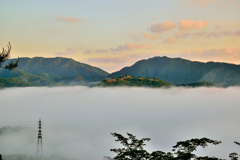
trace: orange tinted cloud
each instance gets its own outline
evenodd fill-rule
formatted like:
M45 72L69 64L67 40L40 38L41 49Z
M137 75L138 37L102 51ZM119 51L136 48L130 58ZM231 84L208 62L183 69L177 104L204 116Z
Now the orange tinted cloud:
M128 43L128 44L118 46L116 49L110 49L111 51L115 51L119 52L124 51L130 51L134 49L152 49L153 47L154 46L144 45L136 45L132 43Z
M70 23L74 23L84 21L81 19L74 18L68 17L57 16L59 17L56 19Z
M237 9L240 9L240 6L238 6Z
M166 39L163 43L169 44L173 44L179 42L179 40L175 38L168 38L170 39Z
M143 36L149 39L153 39L151 40L156 39L159 37L146 33L142 34L145 35Z
M186 20L181 20L179 23L179 29L184 30L189 30L203 28L208 26L209 22L210 21L200 21L188 20L190 21Z
M158 33L171 30L172 29L175 27L175 23L171 22L165 22L161 23L152 23L152 25L150 29L152 32L157 33Z
M211 4L215 2L219 1L221 0L194 0L194 3L197 5L199 5L203 6Z

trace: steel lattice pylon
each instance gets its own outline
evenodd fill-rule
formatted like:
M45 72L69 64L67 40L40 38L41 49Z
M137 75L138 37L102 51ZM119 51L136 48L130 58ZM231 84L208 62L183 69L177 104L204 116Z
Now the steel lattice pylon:
M38 133L37 148L37 155L43 155L42 140L42 135L41 126L42 128L41 123L41 119L39 119L38 129Z

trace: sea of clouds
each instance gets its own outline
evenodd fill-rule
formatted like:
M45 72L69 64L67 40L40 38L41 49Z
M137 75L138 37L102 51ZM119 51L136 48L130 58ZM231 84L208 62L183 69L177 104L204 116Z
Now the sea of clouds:
M160 150L166 152L171 151L172 147L176 142L194 138L200 138L205 137L216 140L222 141L222 144L215 146L210 145L204 149L198 148L197 154L204 156L208 155L223 158L228 158L228 154L232 152L236 152L240 153L240 147L233 143L233 141L240 141L240 129L239 125L240 119L240 110L239 103L240 87L220 88L177 88L175 87L166 89L136 88L92 88L75 86L73 87L38 87L16 88L8 88L0 90L0 150L2 155L19 154L35 155L37 148L37 131L39 117L42 121L43 147L43 153L45 156L54 155L58 155L70 158L93 160L102 159L103 155L112 157L116 154L110 152L110 148L117 148L122 147L115 139L110 133L115 132L125 135L127 131L140 138L146 137L152 139L147 144L146 148L149 152Z

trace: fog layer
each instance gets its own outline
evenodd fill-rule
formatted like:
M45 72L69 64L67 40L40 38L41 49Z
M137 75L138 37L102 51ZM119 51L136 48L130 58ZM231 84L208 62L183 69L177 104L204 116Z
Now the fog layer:
M21 130L8 130L8 132L0 132L0 148L1 154L24 154L35 155L37 144L37 124L40 117L42 121L43 139L43 149L44 155L49 155L56 154L79 159L102 159L103 156L115 156L109 150L113 148L121 147L109 133L116 132L126 135L126 132L130 132L138 138L146 137L151 138L146 147L147 151L161 150L165 152L171 151L172 147L176 142L193 138L200 138L205 137L217 140L221 140L223 143L217 146L210 146L204 149L199 148L197 154L205 156L207 155L214 156L221 158L227 158L229 153L239 151L240 149L233 141L239 141L240 130L239 125L240 119L239 112L240 114L239 102L240 88L197 88L193 89L179 88L160 89L138 88L98 88L76 87L58 87L54 88L40 87L31 87L27 88L11 88L0 90L0 104L1 108L0 115L0 127L11 126L9 127L20 126Z

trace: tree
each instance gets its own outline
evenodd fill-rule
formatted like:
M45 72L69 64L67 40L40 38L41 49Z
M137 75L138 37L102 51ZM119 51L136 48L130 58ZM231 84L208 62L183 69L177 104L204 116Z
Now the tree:
M235 153L230 153L229 156L230 159L231 157L231 160L238 160L239 156L238 158L238 153L234 152ZM240 143L236 141L234 141L234 143L240 146Z
M8 65L2 66L2 65L6 60L10 58L11 45L9 41L8 50L5 50L4 47L2 53L0 53L0 68L7 69L12 69L17 67L18 66L19 58L18 58L16 62L14 62L11 60Z
M151 153L149 153L145 150L144 150L143 146L146 146L145 141L150 141L150 138L143 138L139 140L136 137L129 133L127 133L128 137L128 138L125 137L120 134L116 133L111 133L113 136L117 138L115 141L119 141L122 145L126 147L127 148L110 149L110 151L112 151L116 153L118 155L113 158L109 157L104 157L105 160L192 160L190 159L199 160L221 160L217 158L205 156L206 157L199 157L191 152L195 152L197 147L200 146L204 148L206 147L208 143L215 145L222 143L220 142L222 141L213 140L206 138L197 139L197 138L189 140L177 142L177 143L173 148L174 153L168 152L166 153L162 151L155 151Z
M238 154L234 152L235 153L230 153L229 156L230 159L231 157L231 160L238 160Z
M127 133L128 137L128 138L125 137L120 134L116 133L111 133L113 136L117 138L115 141L119 141L122 145L126 147L127 148L111 149L110 151L117 153L117 156L116 156L112 159L117 160L134 160L132 159L139 160L146 160L150 155L147 151L143 149L143 146L146 146L145 141L150 141L150 138L143 138L139 140L136 137L129 133Z
M199 157L192 153L192 152L197 150L195 149L199 146L203 147L204 148L206 147L208 143L215 145L222 143L220 142L222 141L213 140L209 139L204 137L205 138L197 139L197 138L189 140L177 142L178 143L174 146L172 147L175 149L171 150L176 152L173 154L176 154L178 159L186 160L190 160L191 158L200 159L198 160L204 159L202 160L209 159L215 159L217 160L219 158L211 157Z

